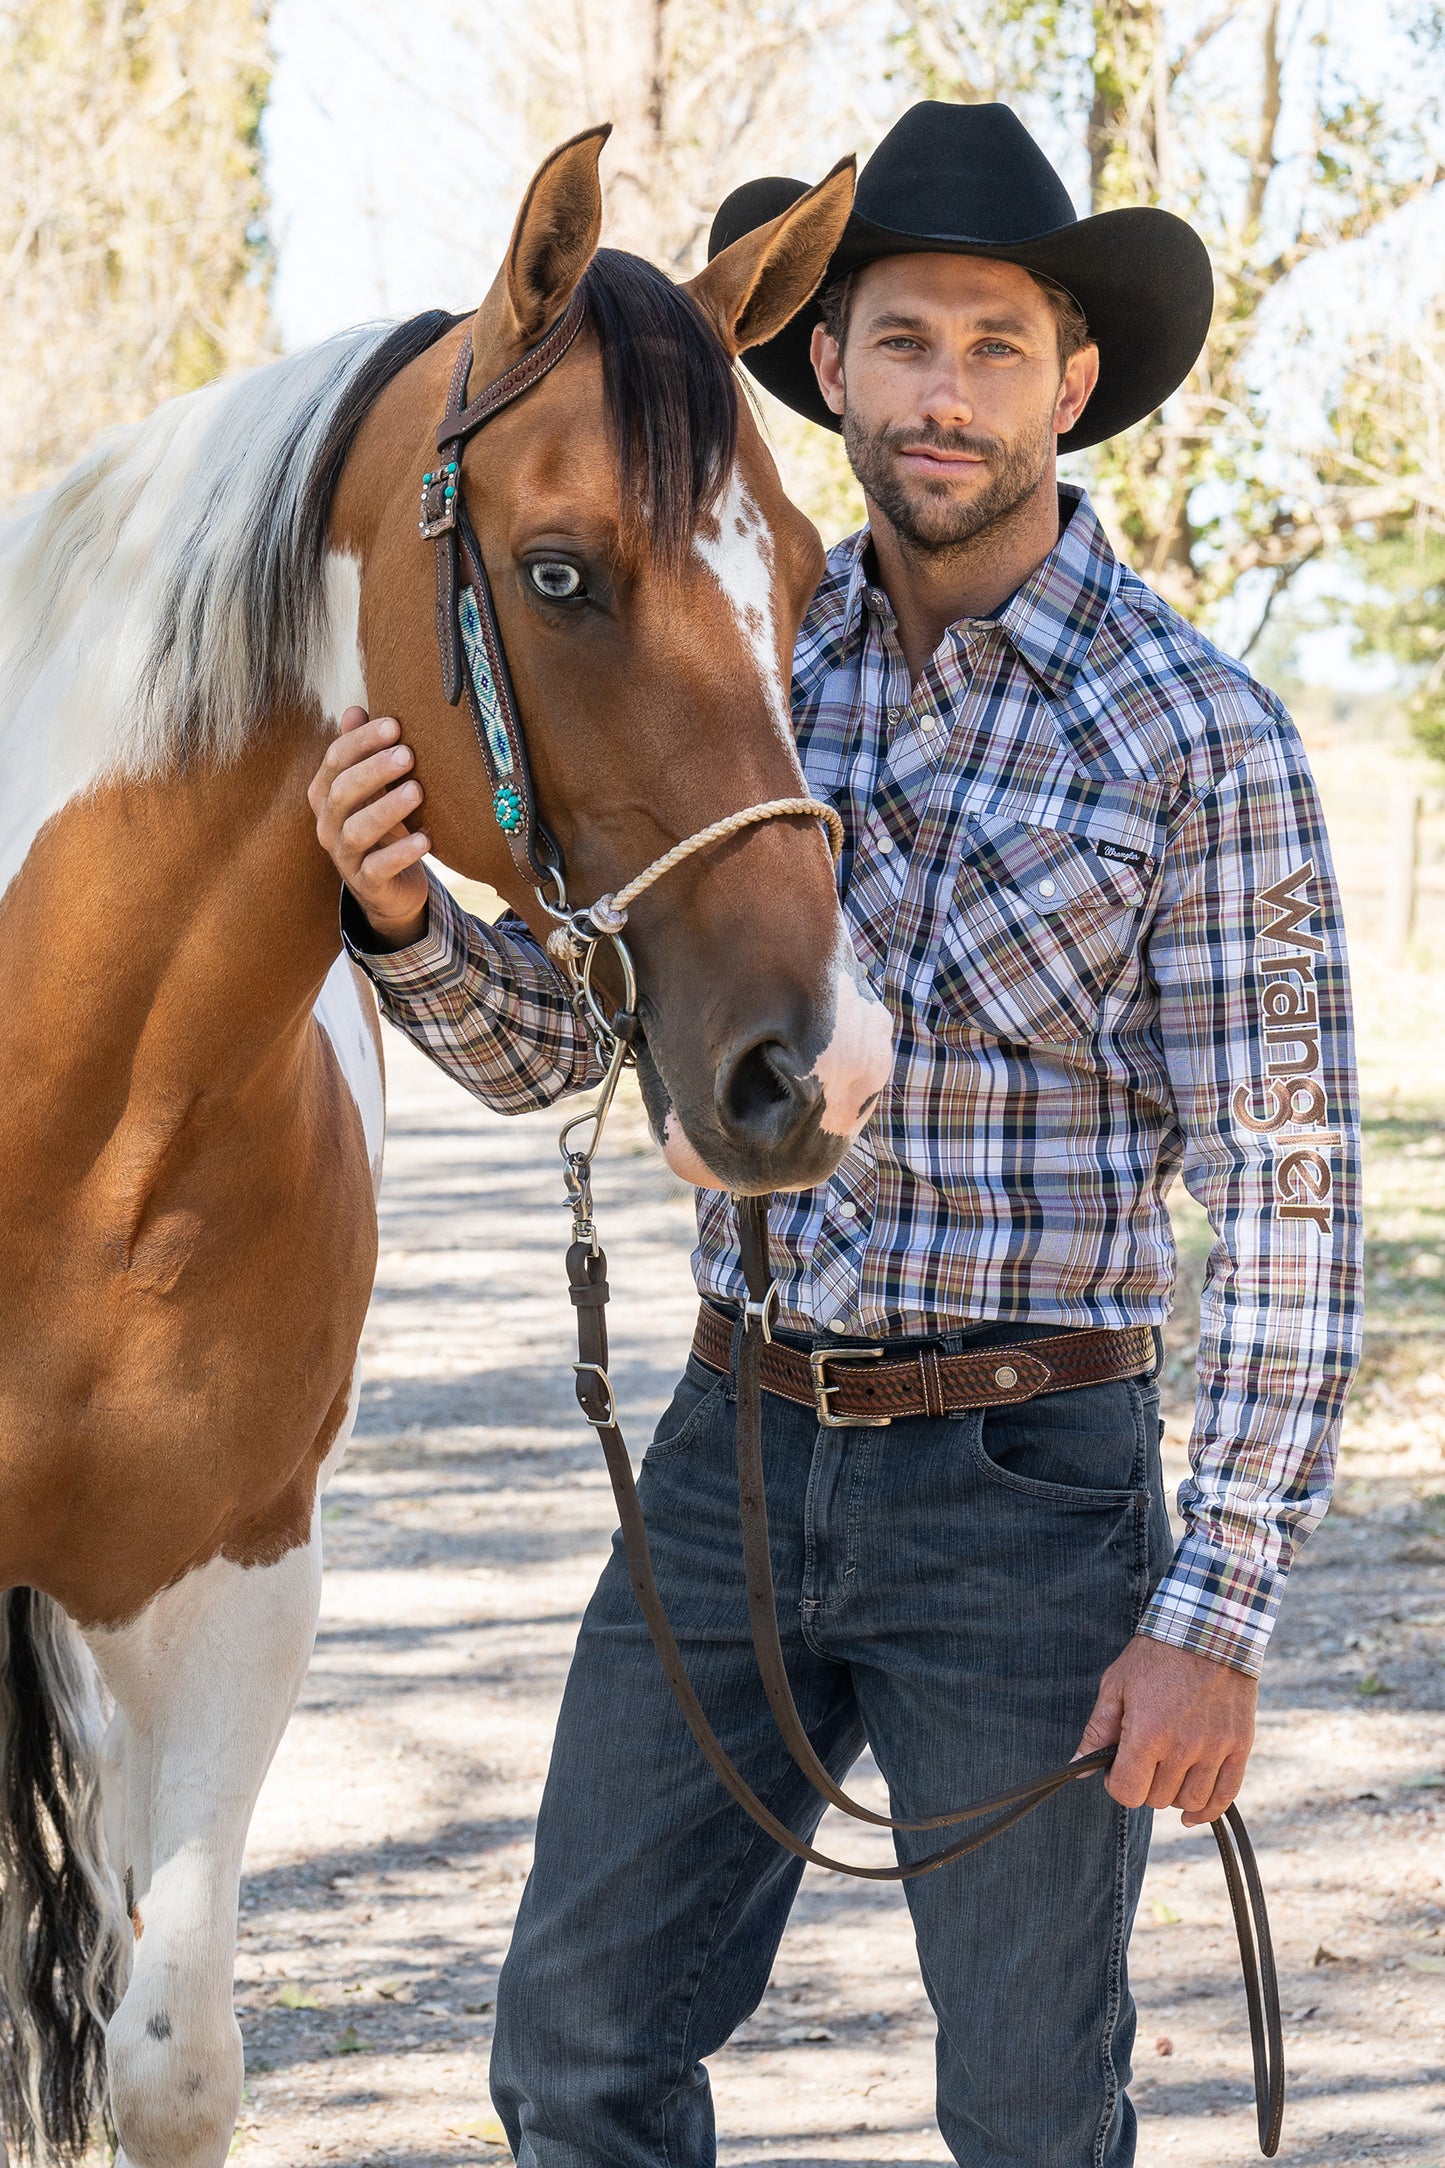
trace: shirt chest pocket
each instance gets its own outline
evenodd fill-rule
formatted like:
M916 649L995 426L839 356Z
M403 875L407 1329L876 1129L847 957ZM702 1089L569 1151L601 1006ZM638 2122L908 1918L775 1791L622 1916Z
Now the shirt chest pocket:
M1103 1004L1133 957L1154 871L1154 859L1144 850L1049 827L970 818L934 983L937 1028L981 1032L990 1037L1028 1043L1077 1043L1096 1031Z

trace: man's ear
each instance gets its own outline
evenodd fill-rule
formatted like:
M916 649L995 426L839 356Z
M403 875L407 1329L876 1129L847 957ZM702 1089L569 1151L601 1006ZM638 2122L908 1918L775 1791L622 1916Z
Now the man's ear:
M598 246L603 207L597 161L612 129L609 122L583 131L560 145L543 161L524 195L504 262L478 311L473 330L474 351L478 356L514 346L528 347L536 343L561 316Z
M845 406L845 388L841 348L820 320L813 328L810 345L810 357L823 399L831 411L841 417Z
M1056 407L1055 424L1058 433L1063 434L1076 426L1096 386L1099 374L1099 354L1097 346L1091 342L1076 352L1065 366Z
M767 341L787 323L814 293L840 240L852 207L857 162L850 154L783 214L733 242L687 285L687 290L707 315L731 355Z

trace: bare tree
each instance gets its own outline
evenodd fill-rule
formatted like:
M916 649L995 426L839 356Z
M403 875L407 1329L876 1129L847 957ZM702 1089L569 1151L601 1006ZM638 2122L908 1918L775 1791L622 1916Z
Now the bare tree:
M266 257L256 135L267 79L265 9L243 0L4 0L0 17L0 282L6 335L0 345L0 498L43 482L103 426L143 414L159 400L267 351Z
M644 253L679 275L697 268L716 202L736 182L799 157L803 170L852 146L862 120L844 50L858 11L843 0L566 0L551 10L528 8L518 17L520 76L531 131L537 140L595 119L612 119L616 130L608 162L608 240Z
M869 144L878 124L858 95L870 69L877 73L879 17L865 22L851 0L562 0L549 11L528 6L514 17L515 56L502 94L524 113L532 153L590 121L610 119L616 128L605 159L607 242L634 250L682 278L700 267L715 207L733 186L760 173L790 172L814 180L844 151ZM801 420L759 391L755 398L790 491L831 539L862 520L862 503L839 441Z

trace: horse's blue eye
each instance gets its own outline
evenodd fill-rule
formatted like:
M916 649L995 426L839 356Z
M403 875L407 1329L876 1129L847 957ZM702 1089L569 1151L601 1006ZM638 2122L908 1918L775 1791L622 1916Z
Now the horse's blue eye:
M536 590L547 599L557 601L574 599L581 594L583 587L582 576L574 565L564 561L543 560L533 563L529 568L529 575Z

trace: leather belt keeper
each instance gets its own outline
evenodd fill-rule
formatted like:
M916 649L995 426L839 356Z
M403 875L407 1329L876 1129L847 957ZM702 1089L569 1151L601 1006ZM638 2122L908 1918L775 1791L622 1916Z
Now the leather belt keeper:
M889 1356L882 1347L820 1347L810 1354L771 1340L761 1350L762 1389L813 1411L822 1428L885 1427L895 1419L927 1415L940 1416L1023 1402L1048 1393L1142 1376L1154 1371L1156 1355L1153 1328L1134 1327L1120 1330L1090 1329L1044 1336L1024 1344L992 1346L949 1356L928 1347L908 1356ZM705 1303L700 1311L691 1352L704 1366L724 1374L730 1370L734 1323Z

